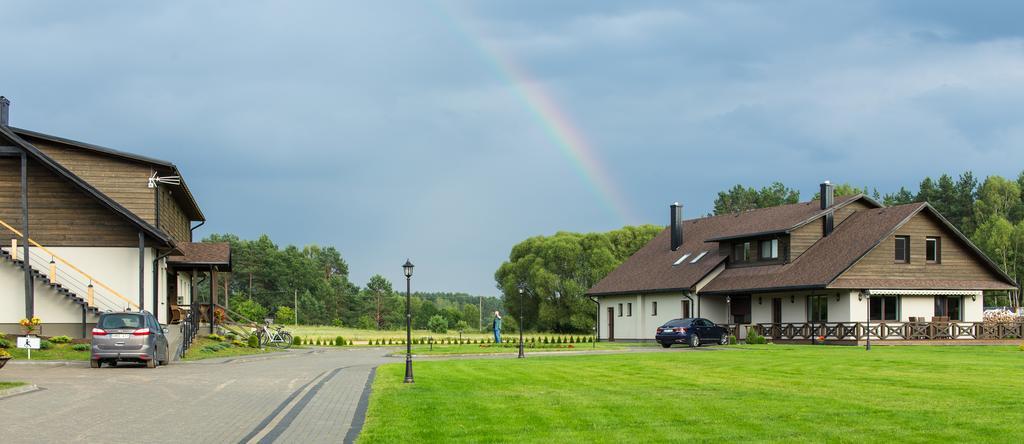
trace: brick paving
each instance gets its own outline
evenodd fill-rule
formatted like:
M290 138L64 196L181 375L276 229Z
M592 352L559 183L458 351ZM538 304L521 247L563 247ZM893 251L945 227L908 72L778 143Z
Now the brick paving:
M277 355L183 363L152 369L124 365L117 368L89 369L87 363L62 365L8 365L0 374L4 380L19 380L37 384L42 390L0 400L1 435L4 442L145 442L149 443L196 442L237 443L252 435L252 442L342 442L347 434L372 368L386 362L401 362L401 358L386 357L387 349L343 349L326 351L299 350Z

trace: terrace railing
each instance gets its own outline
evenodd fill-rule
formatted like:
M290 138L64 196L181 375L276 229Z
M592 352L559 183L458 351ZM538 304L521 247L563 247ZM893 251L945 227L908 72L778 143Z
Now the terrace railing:
M875 340L949 340L972 339L978 340L1009 339L1024 339L1024 321L1008 322L964 322L950 321L946 322L872 322L869 328L867 323L854 322L844 323L765 323L748 325L746 329L755 329L759 334L769 338L781 340L864 340L869 336Z

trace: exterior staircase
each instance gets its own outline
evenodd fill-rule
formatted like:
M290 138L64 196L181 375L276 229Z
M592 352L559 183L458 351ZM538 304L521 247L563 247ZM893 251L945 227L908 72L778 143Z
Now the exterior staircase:
M31 274L35 280L54 290L57 293L70 299L77 304L84 307L85 311L90 314L97 315L104 311L95 306L89 304L84 294L80 294L72 289L54 281L51 277L35 268L30 265ZM18 270L22 270L24 260L13 258L10 252L6 249L0 249L0 257L5 262L16 267Z

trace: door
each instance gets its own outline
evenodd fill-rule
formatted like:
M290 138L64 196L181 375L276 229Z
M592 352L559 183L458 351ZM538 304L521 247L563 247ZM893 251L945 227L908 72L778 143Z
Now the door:
M608 341L613 343L614 339L614 320L615 316L614 307L608 307L607 311L608 325L607 327L608 331Z
M681 318L686 319L691 317L691 313L690 302L689 300L685 300L681 301Z
M782 298L772 298L772 324L781 324L782 312Z

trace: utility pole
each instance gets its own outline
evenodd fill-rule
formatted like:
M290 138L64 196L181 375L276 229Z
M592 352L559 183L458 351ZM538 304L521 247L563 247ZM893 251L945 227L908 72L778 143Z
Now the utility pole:
M294 318L295 316L294 322L295 320L294 325L298 324L297 320L298 316L297 297L297 289L295 289L294 292Z
M478 312L479 316L478 325L478 331L482 331L482 296L479 296L479 308Z

